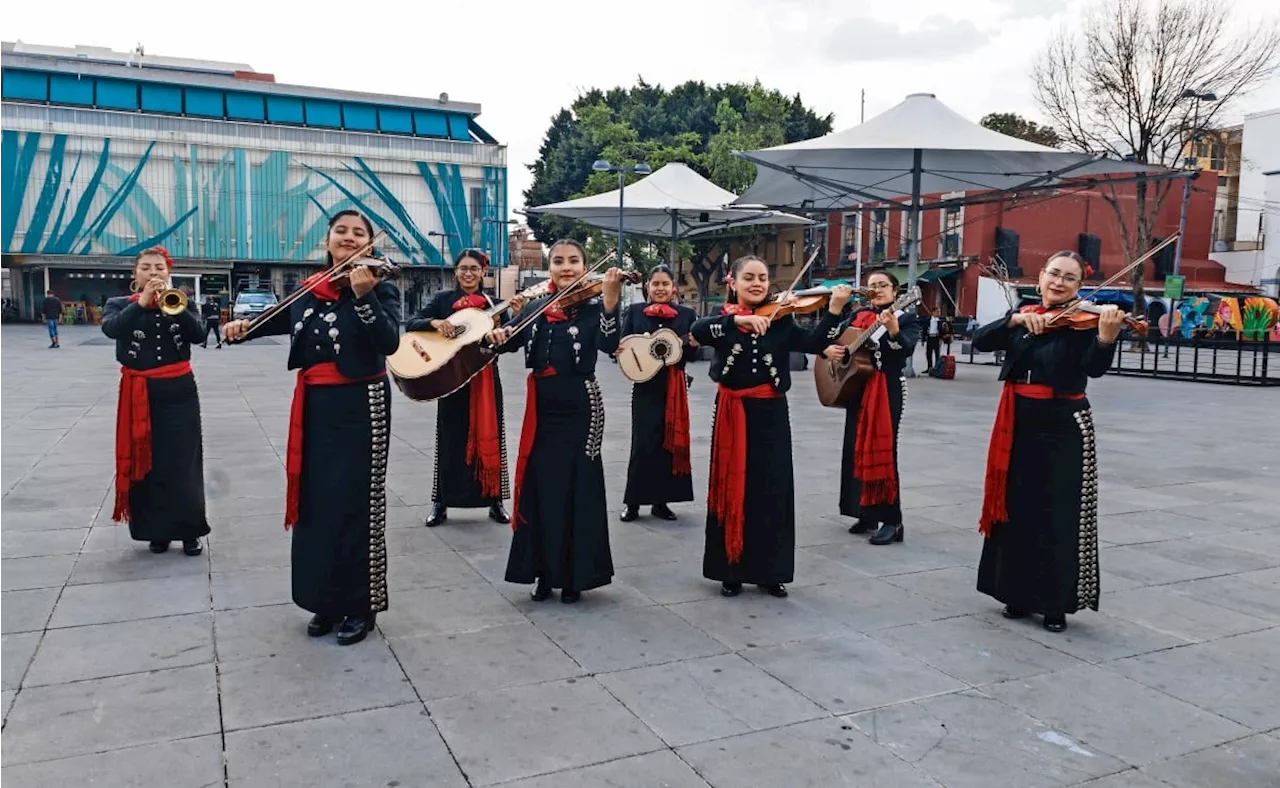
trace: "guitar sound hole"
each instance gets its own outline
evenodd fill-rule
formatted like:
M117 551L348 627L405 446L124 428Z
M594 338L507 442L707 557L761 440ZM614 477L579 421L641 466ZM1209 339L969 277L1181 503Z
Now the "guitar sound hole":
M650 349L651 355L658 360L665 360L671 353L671 348L669 344L665 342L659 341L652 344Z

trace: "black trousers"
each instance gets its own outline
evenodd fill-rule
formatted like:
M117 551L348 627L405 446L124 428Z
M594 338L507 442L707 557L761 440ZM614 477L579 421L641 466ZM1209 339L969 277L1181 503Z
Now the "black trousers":
M209 320L206 324L206 333L202 344L207 346L208 332L212 331L219 347L222 343L220 329L220 321L216 320Z
M940 337L926 337L926 355L927 369L932 370L939 358L940 342Z

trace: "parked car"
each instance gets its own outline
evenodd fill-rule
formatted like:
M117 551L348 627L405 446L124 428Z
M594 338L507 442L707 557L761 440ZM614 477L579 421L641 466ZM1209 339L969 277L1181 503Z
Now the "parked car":
M253 319L269 308L277 304L278 300L273 292L261 290L242 290L237 295L232 312L232 320Z

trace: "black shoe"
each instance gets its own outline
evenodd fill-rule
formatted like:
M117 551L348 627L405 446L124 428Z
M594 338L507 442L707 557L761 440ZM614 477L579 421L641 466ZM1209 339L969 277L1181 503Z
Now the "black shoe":
M440 525L447 521L447 507L439 504L433 504L431 512L425 522L425 527L435 527Z
M758 586L772 596L779 598L786 598L788 593L784 585L779 583L774 584L766 584Z
M1019 619L1027 617L1028 613L1011 606L1006 606L1002 612L1003 617L1010 619Z
M562 589L560 597L560 601L565 604L573 604L579 601L581 594L579 591L568 589Z
M636 506L627 505L624 509L620 516L620 520L624 522L631 522L639 518L639 508Z
M1065 616L1045 616L1043 625L1046 630L1051 632L1058 633L1065 631L1067 627Z
M170 542L166 541L152 541L150 544L150 550L152 553L159 554L167 552L170 546Z
M870 522L860 519L859 519L847 530L851 534L862 534L870 532L875 526L874 522Z
M192 540L184 540L183 545L183 551L186 556L199 556L202 552L202 545L198 539Z
M869 538L869 542L874 545L887 545L896 542L904 542L904 527L902 523L894 524L885 523Z
M201 346L202 348L207 349L207 343L202 343Z
M321 637L330 633L334 627L334 620L320 614L315 614L307 625L307 634L311 637Z
M365 639L367 633L373 629L376 623L376 614L371 613L363 615L346 617L339 628L336 639L339 645L349 645L357 643Z
M664 503L652 506L651 512L654 516L666 521L674 521L678 519L676 514Z
M531 599L536 602L544 601L552 595L553 590L550 584L540 579L531 595Z
M736 597L741 593L742 587L742 583L723 582L721 590L721 595L727 597Z
M489 509L488 515L491 520L500 524L510 524L510 516L504 508L501 503L494 503Z

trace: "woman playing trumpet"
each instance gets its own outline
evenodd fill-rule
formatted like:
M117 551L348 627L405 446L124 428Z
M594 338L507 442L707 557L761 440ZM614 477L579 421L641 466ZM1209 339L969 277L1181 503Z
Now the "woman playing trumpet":
M116 358L122 364L117 417L114 521L128 521L132 539L149 542L152 553L166 553L172 541L182 541L185 554L192 556L201 554L200 538L211 532L206 518L199 397L190 362L192 344L204 336L204 323L194 311L180 307L181 298L168 295L172 261L164 248L157 245L138 254L133 267L132 296L111 298L105 306L101 330L116 342ZM176 298L162 310L161 298Z
M332 281L331 269L369 246L373 232L369 220L353 209L337 212L328 224L326 268L303 284L314 288L252 335L293 335L287 367L299 370L291 411L287 457L286 528L292 528L292 592L295 603L314 614L307 628L308 635L319 638L337 627L340 646L360 642L375 625L377 613L387 610L385 526L386 512L385 482L390 428L390 392L384 358L398 347L400 312L399 290L363 265L350 266L349 283ZM224 327L224 337L232 342L245 338L248 322L240 319Z

